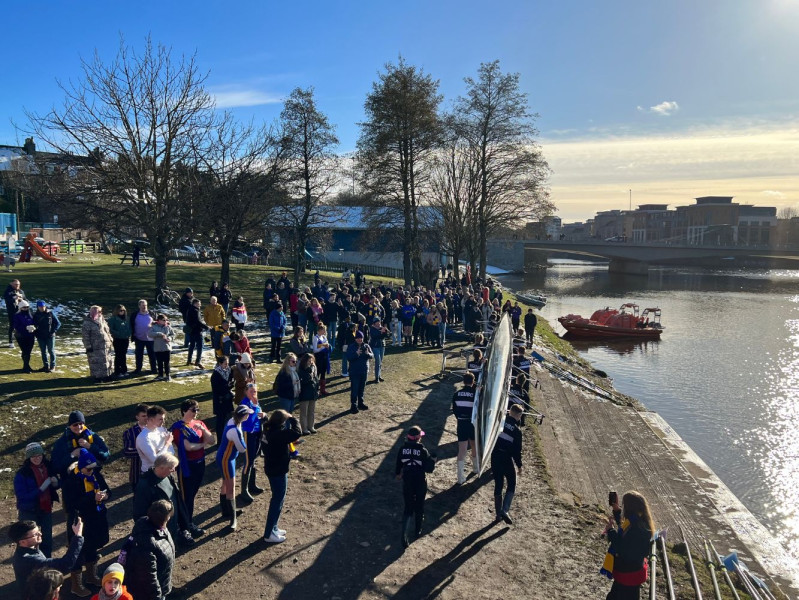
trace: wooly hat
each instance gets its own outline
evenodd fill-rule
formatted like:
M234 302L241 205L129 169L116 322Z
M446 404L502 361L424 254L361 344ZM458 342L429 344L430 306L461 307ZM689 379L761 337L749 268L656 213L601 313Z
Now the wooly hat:
M77 410L76 411L72 411L69 415L68 421L68 425L72 425L76 423L85 423L85 419L83 413Z
M81 448L78 460L78 468L81 469L88 467L97 467L98 465L97 460L92 453L85 449L86 448Z
M252 364L252 360L249 354L245 352L241 354L240 361L243 364Z
M18 309L22 310L23 309L29 308L30 305L29 304L26 300L21 300L17 305Z
M25 458L28 459L34 457L32 456L44 455L44 451L43 447L40 443L36 442L32 442L26 445L25 452Z
M358 339L358 338L362 339L365 337L363 332L359 330L355 335L355 338Z
M123 582L125 573L124 568L121 564L117 563L113 563L107 567L102 578L102 585L104 586L106 582L112 579L117 579L121 583Z

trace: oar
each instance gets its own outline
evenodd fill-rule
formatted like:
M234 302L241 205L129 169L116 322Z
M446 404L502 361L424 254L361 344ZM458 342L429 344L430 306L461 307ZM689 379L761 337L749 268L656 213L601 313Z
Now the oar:
M698 580L689 546L683 529L680 527L688 559L689 569L692 581L693 586L695 591L697 600L702 600L702 595L700 586Z
M726 557L722 559L728 569L734 570L737 575L739 580L746 590L749 595L755 600L763 600L761 596L754 587L754 586L742 569L738 559L737 552L734 551Z
M711 540L709 540L709 544L715 557L719 564L719 568L721 571L727 584L729 587L733 595L735 600L740 600L740 597L732 581L729 571L724 563L721 558L721 556L716 550Z
M740 567L749 579L752 584L758 588L770 599L774 599L774 597L771 593L766 584L763 580L753 574L746 565L746 564L739 560Z
M715 563L713 562L707 540L705 538L704 543L705 552L707 560L707 565L710 572L713 589L716 600L722 600L722 598L718 582L716 575L716 570Z
M650 577L649 600L656 600L656 582L657 560L657 540L660 535L660 532L656 532L651 542L649 561L650 569Z
M663 530L659 539L664 566L664 571L668 596L670 600L676 600L672 576L670 570L669 562L666 545L666 530Z

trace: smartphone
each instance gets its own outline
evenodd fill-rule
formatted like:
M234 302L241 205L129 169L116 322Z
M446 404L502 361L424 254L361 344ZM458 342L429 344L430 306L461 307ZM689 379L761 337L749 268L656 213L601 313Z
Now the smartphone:
M618 496L617 492L613 491L610 491L608 497L608 502L610 506L611 506L615 505L618 501Z

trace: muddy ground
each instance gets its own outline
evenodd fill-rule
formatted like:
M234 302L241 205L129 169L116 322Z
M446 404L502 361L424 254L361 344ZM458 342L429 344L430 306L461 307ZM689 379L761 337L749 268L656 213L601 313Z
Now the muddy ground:
M574 506L553 491L530 425L525 433L524 465L513 509L514 525L496 524L493 512L493 484L488 473L478 480L472 475L464 486L455 484L456 435L449 404L458 376L439 380L440 353L389 349L384 365L385 383L367 385L366 400L370 411L349 415L349 381L335 375L340 372L336 363L328 389L333 394L317 403L317 435L305 438L299 461L293 462L281 526L289 532L286 543L268 546L262 539L269 493L262 494L245 510L236 533L228 533L218 511L218 471L210 454L206 482L198 497L195 521L209 532L192 548L179 554L174 571L175 595L184 598L222 598L235 594L267 598L325 598L342 600L360 598L603 598L610 583L596 575L606 545L597 537L603 523L596 508ZM400 542L401 484L393 478L396 455L407 427L418 423L426 430L425 444L438 458L437 470L428 476L429 488L423 536L404 551ZM129 517L132 499L121 460L105 469L116 496L110 507L111 543L103 552L103 566L114 559L132 523ZM2 546L1 592L14 594L10 557L13 546ZM13 498L8 498L0 510L6 524L15 518ZM63 518L57 518L56 555L63 553ZM203 402L204 415L210 418L210 401ZM266 483L261 470L258 481Z

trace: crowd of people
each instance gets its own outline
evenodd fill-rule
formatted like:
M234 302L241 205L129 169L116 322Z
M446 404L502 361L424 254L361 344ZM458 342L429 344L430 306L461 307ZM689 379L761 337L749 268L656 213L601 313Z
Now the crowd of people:
M370 373L376 386L384 381L386 349L442 348L456 324L473 337L462 384L451 399L457 425L458 450L455 479L460 485L466 482L466 459L470 455L475 474L481 469L474 451L475 432L471 420L478 378L491 329L503 313L509 313L516 337L513 360L515 374L504 427L489 459L494 480L495 518L513 524L510 511L516 488L516 473L522 471L522 444L525 407L529 407L532 378L526 349L532 346L536 317L504 297L498 284L458 280L449 272L434 289L368 282L359 271L331 284L315 273L314 285L295 289L284 272L278 280L265 280L263 302L270 339L268 361L281 365L270 386L280 407L268 414L261 404L252 350L247 337L247 310L242 296L235 297L228 284L212 284L205 309L190 287L185 289L180 304L188 367L203 367L203 353L207 343L216 361L210 376L215 431L199 419L200 403L189 398L180 405L181 418L166 429L164 407L138 404L130 414L136 421L122 436L123 456L130 461L129 480L133 494L133 526L117 561L100 577L97 572L98 551L109 542L106 504L113 494L101 472L110 454L102 435L88 428L82 411L71 412L63 435L55 442L49 460L42 445L34 441L25 447L25 461L13 480L20 520L8 531L17 548L13 562L17 580L28 598L38 597L33 590L52 589L63 582L60 574L70 573L71 593L82 598L91 594L86 585L97 586L100 600L164 598L169 592L176 548L189 547L206 532L194 521L195 499L205 476L207 450L216 445L215 461L220 473L220 510L232 532L238 528L237 516L265 489L258 486L256 462L260 455L271 494L263 538L269 545L286 541L288 533L279 526L292 462L304 437L316 434L315 406L318 399L328 394L325 383L335 376L350 379L350 412L369 410L364 401ZM140 300L135 315L120 304L106 321L101 306L91 306L81 328L92 378L100 382L126 376L128 344L135 344L133 375L142 375L146 353L151 374L164 381L171 380L170 359L177 333L164 314L150 311L146 300ZM44 301L37 301L34 316L18 280L13 280L4 294L9 317L9 345L14 335L22 355L24 370L30 371L31 335L40 342L44 371L56 369L55 336L61 323ZM404 507L401 538L404 546L422 533L427 473L434 471L436 459L423 447L423 428L413 424L397 457L395 475L403 481ZM60 490L67 517L69 546L63 558L52 558L52 510ZM614 515L617 533L609 532L613 548L618 549L616 568L631 569L637 559L628 554L629 533L620 512ZM642 513L647 507L624 495L624 505ZM650 526L651 518L641 517L640 527Z

